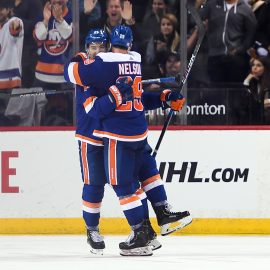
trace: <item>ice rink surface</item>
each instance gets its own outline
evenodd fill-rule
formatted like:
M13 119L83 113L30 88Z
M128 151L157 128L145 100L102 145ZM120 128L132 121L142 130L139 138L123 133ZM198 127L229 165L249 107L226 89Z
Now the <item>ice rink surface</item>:
M132 270L188 270L192 269L201 270L264 270L270 270L270 236L177 236L157 237L162 243L162 248L154 252L153 256L147 257L123 257L119 255L118 243L126 238L125 236L105 236L106 249L103 256L96 256L90 254L88 245L86 243L86 236L0 236L0 270L19 270L23 269L32 270L108 270L119 270L123 269Z

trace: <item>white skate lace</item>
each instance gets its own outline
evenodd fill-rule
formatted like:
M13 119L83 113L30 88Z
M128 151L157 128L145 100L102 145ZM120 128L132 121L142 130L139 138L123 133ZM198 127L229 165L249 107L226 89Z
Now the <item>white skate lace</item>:
M99 231L90 231L90 233L91 237L94 242L102 242L104 238L104 237L100 235Z

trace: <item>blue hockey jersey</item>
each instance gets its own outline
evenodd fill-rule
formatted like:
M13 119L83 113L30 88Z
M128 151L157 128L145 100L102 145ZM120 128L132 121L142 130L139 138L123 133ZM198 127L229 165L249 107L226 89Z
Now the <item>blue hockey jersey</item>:
M75 85L76 107L76 131L75 135L76 139L80 140L93 145L99 146L103 145L102 139L95 136L93 134L94 129L100 128L100 119L92 118L87 115L86 108L89 107L89 99L91 99L92 106L95 102L96 97L91 97L91 87L84 87L79 85ZM86 53L78 53L75 57L77 62L82 62L89 58Z
M114 53L99 53L94 61L86 61L83 63L71 63L65 67L65 78L66 80L81 86L91 86L92 98L101 97L102 102L98 104L103 104L103 109L99 110L96 110L96 114L103 110L105 116L102 120L102 128L94 131L94 136L111 138L124 141L137 141L145 139L147 136L147 124L143 105L141 101L142 90L141 83L141 55L135 52L129 52L128 54ZM130 76L133 80L133 89L135 97L133 101L128 101L109 114L106 113L109 108L108 90L110 86L115 84L116 80L121 76ZM90 107L93 107L90 99Z
M96 118L90 117L88 116L86 112L86 107L88 106L89 98L91 99L92 103L94 103L96 98L97 97L90 97L90 91L89 91L84 87L77 85L75 86L76 92L76 132L75 136L78 140L83 141L89 143L93 145L102 146L103 144L102 139L93 135L93 131L96 129L101 129L101 127L100 120Z

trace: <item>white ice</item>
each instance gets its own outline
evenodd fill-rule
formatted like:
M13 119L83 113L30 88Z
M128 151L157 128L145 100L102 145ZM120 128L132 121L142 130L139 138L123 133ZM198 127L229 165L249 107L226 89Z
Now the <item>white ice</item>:
M123 269L130 270L194 270L243 270L270 270L270 236L167 236L158 238L162 243L162 248L154 252L153 256L147 257L123 257L119 255L118 243L124 240L126 236L105 236L106 249L103 256L95 256L90 254L85 236L0 236L0 270L20 270L24 269L31 270L63 270L119 270Z

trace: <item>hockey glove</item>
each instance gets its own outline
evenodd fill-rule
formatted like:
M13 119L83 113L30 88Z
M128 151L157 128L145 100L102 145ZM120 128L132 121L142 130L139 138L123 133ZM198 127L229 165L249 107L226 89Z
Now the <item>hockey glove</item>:
M109 96L111 101L115 103L116 103L116 107L119 107L121 104L133 99L133 90L132 86L133 82L132 78L127 76L125 77L121 77L117 79L116 84L110 87L109 90Z
M185 98L183 97L181 93L176 92L169 90L171 89L166 89L165 91L164 89L160 96L160 98L162 102L166 102L167 104L172 110L176 111L180 111L182 108L185 102Z

